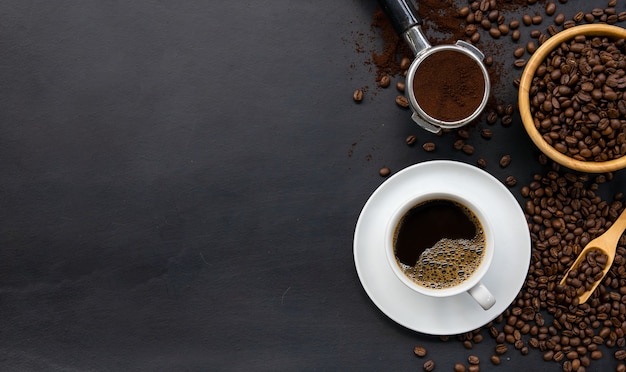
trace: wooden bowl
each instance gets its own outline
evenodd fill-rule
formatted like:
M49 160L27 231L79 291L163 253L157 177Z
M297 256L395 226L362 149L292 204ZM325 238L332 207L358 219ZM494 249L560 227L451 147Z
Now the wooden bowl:
M536 69L550 53L562 43L567 41L578 35L595 36L604 36L613 39L626 38L626 30L620 27L603 24L591 24L577 26L564 30L551 37L537 49L528 62L523 72L520 82L518 100L519 109L522 121L526 131L536 146L547 156L556 162L568 168L582 172L599 173L615 171L626 167L626 156L602 162L594 161L581 161L568 156L558 151L551 145L546 142L535 126L530 107L529 91Z

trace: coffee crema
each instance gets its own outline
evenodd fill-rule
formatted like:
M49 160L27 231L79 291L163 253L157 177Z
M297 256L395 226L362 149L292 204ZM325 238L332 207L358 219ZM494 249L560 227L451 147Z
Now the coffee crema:
M436 199L423 202L409 210L402 218L396 227L393 244L396 261L406 276L419 285L426 288L449 288L460 284L470 277L480 265L484 257L485 241L484 230L477 216L467 207L454 201L443 199Z

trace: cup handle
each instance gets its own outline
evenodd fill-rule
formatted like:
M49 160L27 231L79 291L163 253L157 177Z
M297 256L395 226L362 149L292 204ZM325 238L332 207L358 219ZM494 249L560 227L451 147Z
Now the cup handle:
M482 282L480 282L475 286L467 291L479 305L485 310L489 310L496 302L495 298Z

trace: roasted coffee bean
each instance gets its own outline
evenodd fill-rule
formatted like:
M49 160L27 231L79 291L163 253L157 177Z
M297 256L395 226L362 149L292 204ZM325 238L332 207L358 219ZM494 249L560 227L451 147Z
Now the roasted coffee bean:
M454 372L465 372L466 370L466 366L460 363L456 363L454 366Z
M615 358L619 360L625 360L626 358L626 350L622 350L624 349L620 350L619 350L614 353Z
M487 163L486 159L482 158L479 158L477 161L477 165L481 168L485 169L487 167Z
M501 168L505 168L509 166L512 160L511 155L506 154L501 157L499 161L499 164Z
M468 372L480 372L480 366L478 365L470 365L468 368Z
M379 86L383 88L388 88L391 82L391 78L387 75L383 75L385 76L382 76L379 82Z
M554 23L559 26L563 24L565 20L565 16L563 13L558 13L555 17L554 19Z
M474 152L475 151L474 146L473 146L469 144L464 144L462 147L462 152L468 155L472 155Z
M390 175L391 171L390 172L390 168L386 167L381 167L379 171L379 175L382 177L386 177Z
M363 100L363 96L364 94L363 90L359 89L358 89L354 91L353 96L353 100L356 102L360 102Z
M487 128L482 128L480 134L481 132L481 137L485 138L486 139L491 139L493 136L493 132L491 129Z
M403 57L401 60L400 65L400 69L405 70L409 69L410 66L412 62L410 58L406 57Z
M517 183L517 179L512 175L508 175L505 180L505 184L510 187L512 187L516 185Z
M512 31L511 35L511 39L514 41L519 41L521 37L521 31L517 29L516 29ZM625 13L625 19L626 17L626 11Z
M529 41L526 46L526 51L527 49L528 53L532 54L536 51L537 47L536 45L533 41Z
M427 352L427 350L422 346L416 346L414 349L414 354L419 357L423 357L426 356Z
M433 371L435 368L435 362L432 360L427 360L423 365L423 367L424 371L429 372Z
M408 146L413 146L417 141L417 137L414 135L410 135L406 137L405 142Z
M526 60L521 58L514 60L514 66L518 68L524 67L526 64Z
M406 97L402 96L403 95L398 95L395 100L396 104L401 107L403 108L407 108L409 107L409 103Z
M547 2L545 7L545 11L546 15L551 16L555 13L556 9L556 4L552 2Z
M493 27L489 29L489 34L492 38L496 39L500 37L501 36L501 32L498 28L494 27Z
M491 363L495 365L499 365L501 364L501 360L499 356L497 355L492 355L490 358Z
M404 92L405 90L405 83L400 81L399 80L396 84L396 89L400 92Z
M508 347L504 344L502 343L496 344L495 351L497 355L501 355L507 352L508 351Z
M422 146L425 151L430 152L435 151L436 147L435 143L431 142L427 142L422 145L424 146Z
M467 349L471 349L473 348L473 344L472 341L466 340L463 343L464 347Z
M468 358L468 363L472 365L477 365L481 362L480 361L478 357L474 355L470 355Z
M517 47L514 51L513 53L515 57L519 59L520 58L524 55L525 51L525 48L523 47Z

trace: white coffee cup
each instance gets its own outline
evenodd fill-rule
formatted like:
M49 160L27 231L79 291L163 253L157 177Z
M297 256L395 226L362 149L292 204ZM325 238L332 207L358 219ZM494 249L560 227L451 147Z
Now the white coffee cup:
M388 262L398 279L411 289L425 296L438 297L446 297L458 295L467 292L483 309L488 310L495 304L496 299L483 283L482 279L490 267L495 249L494 245L493 230L490 222L486 215L478 206L466 199L454 194L438 192L433 192L408 198L394 213L388 223L385 235L385 249ZM398 227L407 213L416 206L435 200L445 200L455 202L467 208L475 215L483 229L484 237L484 243L482 259L473 272L461 282L453 286L441 288L432 288L419 285L404 272L399 263L395 251L395 244Z

